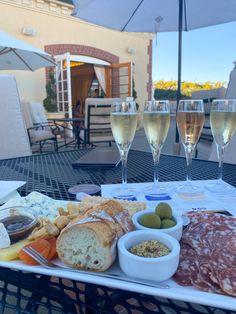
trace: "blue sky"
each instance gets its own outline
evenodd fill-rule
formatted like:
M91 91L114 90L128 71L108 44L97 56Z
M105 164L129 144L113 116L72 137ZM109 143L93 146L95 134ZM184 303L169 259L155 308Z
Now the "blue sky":
M229 74L233 67L233 61L236 61L236 22L224 24L195 30L187 32L183 32L182 55L182 80L188 81L201 82L210 81L214 82L219 81L224 81L228 82ZM167 80L177 80L177 66L178 44L178 33L172 32L170 33L161 33L157 34L157 41L154 39L153 46L153 81L162 79Z

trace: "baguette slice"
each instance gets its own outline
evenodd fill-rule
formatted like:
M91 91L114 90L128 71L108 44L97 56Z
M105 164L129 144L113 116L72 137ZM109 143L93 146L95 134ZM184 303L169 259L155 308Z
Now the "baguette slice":
M121 204L114 200L106 200L108 201L103 201L102 203L95 206L87 211L86 211L85 215L90 216L99 217L102 219L107 219L106 216L111 218L116 225L117 230L118 238L124 234L131 231L135 229L134 225L130 216L128 213L128 211L121 206Z
M103 221L94 217L88 217L80 220L74 219L67 227L63 229L57 240L57 252L60 259L66 264L72 267L86 270L99 271L103 271L109 268L115 260L116 254L116 249L117 235L110 227L110 226Z

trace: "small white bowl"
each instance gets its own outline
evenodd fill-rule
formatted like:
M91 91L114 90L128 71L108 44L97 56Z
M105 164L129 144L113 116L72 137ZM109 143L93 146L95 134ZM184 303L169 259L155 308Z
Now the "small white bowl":
M38 220L36 216L34 211L30 208L22 206L14 206L10 207L4 208L0 210L0 221L5 227L8 233L10 238L12 241L19 240L28 236L37 225L38 224Z
M140 217L146 214L154 213L155 211L152 209L148 209L146 210L140 211L134 214L132 218L132 220L137 230L150 230L158 232L162 232L170 235L177 239L178 241L180 240L182 236L183 226L183 221L182 217L175 214L173 214L173 217L176 222L176 225L170 228L160 229L149 228L142 225L139 222Z
M118 242L118 249L119 263L121 268L124 273L131 277L148 280L153 280L159 282L166 280L172 277L176 271L179 263L180 246L178 241L174 238L164 233L148 230L137 230L128 233L121 237ZM167 246L171 251L168 255L160 257L155 258L151 258L141 257L133 254L128 251L133 246L138 244L146 240L157 240Z

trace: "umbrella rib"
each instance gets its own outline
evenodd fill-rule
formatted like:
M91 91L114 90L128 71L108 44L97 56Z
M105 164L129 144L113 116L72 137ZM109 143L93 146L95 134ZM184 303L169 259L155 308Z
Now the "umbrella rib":
M29 63L26 63L24 59L17 53L15 49L11 49L12 52L27 66L25 67L27 67L32 71L34 70L27 64Z
M7 52L11 51L24 63L29 70L33 71L33 70L24 60L15 50L16 49L14 49L7 47L8 48L4 48L0 51L0 55L6 54Z
M2 55L6 53L10 50L8 47L6 47L1 50L0 51L0 55Z
M49 57L44 56L36 52L34 54L38 55L39 56L45 60L49 62L54 63L54 66L56 66L56 62L55 62Z
M128 20L124 26L121 30L122 32L126 30L125 29L135 14L143 2L145 0L141 0L140 2L135 9Z
M186 1L184 0L184 12L185 26L185 31L189 30L188 29L187 16Z

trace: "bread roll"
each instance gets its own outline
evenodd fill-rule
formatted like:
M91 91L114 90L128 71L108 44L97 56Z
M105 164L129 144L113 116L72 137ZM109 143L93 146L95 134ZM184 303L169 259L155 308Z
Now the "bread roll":
M70 266L77 268L96 271L103 271L110 267L116 256L116 242L122 235L134 229L134 226L130 216L127 210L124 210L123 206L116 201L112 200L108 200L82 212L78 213L76 218L69 223L67 227L62 230L60 235L57 240L57 252L60 259Z
M88 217L80 220L77 219L73 220L67 227L63 229L57 240L57 252L60 259L70 266L76 268L95 271L103 271L110 267L114 261L116 256L116 249L117 235L108 224L98 218L92 217Z

